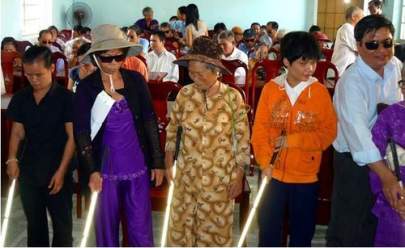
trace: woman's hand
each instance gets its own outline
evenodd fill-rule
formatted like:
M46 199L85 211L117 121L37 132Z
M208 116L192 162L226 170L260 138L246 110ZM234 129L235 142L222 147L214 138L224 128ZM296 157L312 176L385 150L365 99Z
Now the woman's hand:
M162 184L165 171L164 169L153 169L151 172L151 179L152 181L155 180L155 186L157 187L161 185Z
M102 178L100 173L98 172L93 172L90 176L89 184L88 185L92 193L93 192L101 192L102 188Z
M231 182L231 183L228 190L228 194L230 199L233 199L237 197L242 193L243 189L243 176L244 172L243 172L242 168L238 168L237 171L237 178Z
M7 166L7 175L8 175L10 179L15 179L19 177L19 166L17 161L11 161Z

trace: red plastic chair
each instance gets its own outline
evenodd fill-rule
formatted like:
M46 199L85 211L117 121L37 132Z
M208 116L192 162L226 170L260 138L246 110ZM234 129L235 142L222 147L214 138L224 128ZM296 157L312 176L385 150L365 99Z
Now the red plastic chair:
M60 83L66 88L68 84L68 78L69 80L68 73L68 62L66 57L63 53L59 52L56 52L52 54L52 63L56 66L57 62L59 59L63 60L64 64L64 75L62 76L58 76L57 74L56 67L55 69L52 76L53 76L54 80L55 80Z
M333 88L327 88L330 89L330 92L332 96L336 85L339 78L338 70L337 69L335 65L329 61L325 60L317 62L317 67L313 75L315 77L323 84L326 86L330 83L334 84L333 85ZM332 75L328 72L332 72L333 74Z
M146 58L140 55L135 56L142 61L145 65L147 68L147 65Z
M17 41L16 40L17 46L16 48L18 53L22 55L24 54L27 48L28 47L34 45L30 42L25 40L21 41Z
M281 61L264 59L265 60L257 61L252 70L252 78L251 87L250 85L251 90L250 97L248 97L250 100L249 104L251 107L252 121L254 118L254 114L258 101L258 97L255 96L257 95L261 96L260 95L262 87L256 89L257 81L258 81L257 76L257 72L259 68L263 68L265 73L265 80L263 81L267 82L281 74L280 72L281 70L281 65L282 67Z
M8 52L2 51L1 54L1 65L5 81L5 85L6 93L10 94L14 93L14 88L13 90L14 84L14 64L16 60L16 59L20 58L20 55L16 52Z
M235 84L236 80L235 79L235 74L234 76L236 69L237 69L242 67L245 71L245 75L244 90L245 100L248 105L249 101L249 86L247 81L248 77L248 69L246 64L239 60L238 59L234 60L226 60L222 59L221 61L224 66L232 73L230 74L226 74L222 76L222 82L231 84Z
M333 49L325 48L324 47L321 51L323 54L326 60L330 62L333 54Z

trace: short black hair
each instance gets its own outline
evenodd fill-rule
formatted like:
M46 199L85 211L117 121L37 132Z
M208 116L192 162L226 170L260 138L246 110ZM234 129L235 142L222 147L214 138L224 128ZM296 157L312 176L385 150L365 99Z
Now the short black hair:
M227 30L227 28L225 24L221 22L222 23L216 23L214 26L214 33L218 33L222 31Z
M151 35L158 36L160 40L161 41L163 41L161 42L165 41L165 33L161 31L153 31L151 34Z
M75 25L73 28L73 30L79 33L81 33L83 28L83 26L81 25Z
M279 27L279 24L275 21L270 21L266 24L268 25L272 25L270 26L277 31Z
M52 54L51 50L47 47L37 46L39 45L34 45L32 46L26 50L23 56L22 61L23 64L31 64L35 63L39 61L43 61L45 69L46 68L50 68L52 64Z
M389 29L390 32L394 37L395 29L391 21L385 17L381 15L368 15L360 20L356 25L354 31L354 35L357 42L360 42L367 33L374 32L381 28L385 28Z
M142 32L141 28L137 25L133 24L135 25L130 25L132 26L128 27L128 30L133 30L138 36L142 34Z
M91 28L90 28L86 26L87 27L82 27L82 28L79 33L82 34L86 34L87 32L91 32Z
M320 58L320 49L318 43L314 37L314 36L307 32L303 31L297 31L293 32L289 32L281 39L280 46L281 55L282 59L286 58L291 65L295 61L301 58L305 60L309 59L313 59L318 61Z
M12 37L5 37L1 42L1 49L2 51L7 43L14 43L12 44L16 47L14 48L17 48L17 41Z
M142 14L145 14L147 12L153 12L153 9L150 7L145 7L144 9L143 7Z
M369 1L368 5L373 5L379 8L382 8L383 4L383 1L381 0L372 0L370 1Z
M38 39L40 39L42 36L43 35L46 33L50 33L52 35L51 31L48 29L43 29L42 31L41 29L38 35Z
M168 22L164 22L160 24L160 28L169 28L170 29L171 28L169 23Z
M176 16L171 16L169 20L170 21L177 21L178 19L178 17Z
M320 27L316 25L312 25L309 29L309 33L317 32L321 31L321 28Z
M48 30L51 30L49 31L54 30L58 33L59 31L57 27L53 25L52 25L48 27Z
M77 51L77 56L80 56L85 54L91 47L91 43L87 42L86 42L82 44Z
M185 6L180 6L178 9L179 13L182 14L186 14L187 12L187 7Z
M254 23L251 23L250 27L252 28L255 24L256 25L260 26L261 25L257 22L252 22Z

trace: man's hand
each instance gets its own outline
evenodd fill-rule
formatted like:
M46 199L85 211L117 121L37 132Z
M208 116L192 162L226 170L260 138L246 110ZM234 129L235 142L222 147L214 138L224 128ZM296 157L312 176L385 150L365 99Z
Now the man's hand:
M51 179L49 186L48 184L48 189L52 189L51 190L49 194L52 195L56 194L60 191L63 186L64 182L64 172L60 170L57 170Z
M269 181L272 177L272 166L268 166L267 168L263 169L262 170L262 178L266 176L268 179Z
M238 168L237 171L237 177L231 183L228 190L228 194L230 199L233 199L237 197L242 193L243 187L243 176L244 172L243 172L242 168Z
M165 170L163 169L153 169L151 172L151 181L155 180L156 183L155 184L156 187L160 186L162 184L164 175L165 174Z
M399 198L404 196L404 193L401 188L395 175L391 173L392 174L388 174L385 176L380 178L382 182L383 193L387 200L393 208L398 208L399 200Z
M100 173L98 172L93 172L90 176L89 183L88 185L92 193L93 192L101 192L102 188L102 178Z
M17 161L11 161L13 162L9 162L9 164L7 166L7 175L8 175L10 179L15 179L19 177L19 166Z

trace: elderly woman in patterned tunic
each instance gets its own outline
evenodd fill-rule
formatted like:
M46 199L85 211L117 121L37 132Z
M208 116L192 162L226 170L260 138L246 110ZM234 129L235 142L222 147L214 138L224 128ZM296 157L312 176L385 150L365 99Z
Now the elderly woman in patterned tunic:
M232 232L234 200L242 191L243 185L243 167L250 162L249 130L247 112L247 108L240 93L235 89L219 81L220 73L227 71L220 61L222 50L216 43L205 37L200 37L194 40L190 53L174 62L182 66L188 66L189 74L194 83L183 87L177 97L170 116L170 122L167 128L166 149L166 156L167 178L171 180L177 126L182 126L184 131L181 142L176 174L174 179L175 189L170 216L168 236L168 246L232 246Z

